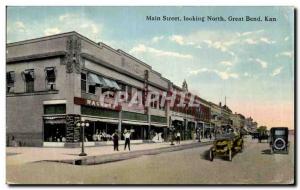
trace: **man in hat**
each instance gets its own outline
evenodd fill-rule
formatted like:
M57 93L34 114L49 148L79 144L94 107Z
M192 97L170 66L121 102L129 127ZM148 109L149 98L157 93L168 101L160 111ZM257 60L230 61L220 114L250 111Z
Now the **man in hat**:
M118 149L119 141L118 143L119 138L118 131L117 129L113 134L112 137L113 139L114 151L120 151Z
M130 137L131 133L129 130L128 132L126 128L124 131L123 137L124 135L125 140L125 144L124 149L125 151L128 144L128 148L130 152Z

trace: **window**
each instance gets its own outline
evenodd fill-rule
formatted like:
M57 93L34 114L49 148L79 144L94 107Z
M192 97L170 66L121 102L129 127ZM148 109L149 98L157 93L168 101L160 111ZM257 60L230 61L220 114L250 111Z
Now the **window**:
M82 92L86 92L86 83L87 77L85 73L81 73L81 90Z
M25 92L29 93L34 92L34 81L35 77L34 74L34 70L32 69L28 69L30 70L26 70L22 72L23 78L25 82Z
M47 67L45 68L46 78L47 86L49 90L54 90L55 88L56 75L55 68L53 67Z
M12 93L14 90L15 74L15 72L13 71L9 71L11 72L7 72L6 75L7 91L7 93Z
M159 109L164 110L165 110L166 102L167 101L163 102L162 103L162 98L163 98L161 94L159 97ZM162 104L164 105L161 105Z
M132 97L132 87L131 86L127 86L127 101L130 102Z
M126 85L121 83L118 83L119 88L120 86L120 91L125 92L126 92Z
M66 112L66 105L64 104L55 104L53 105L44 105L44 114L65 114Z
M87 77L88 85L88 92L91 93L95 94L96 92L96 87L102 87L104 85L103 81L101 77L93 73L88 73ZM85 79L81 79L84 81L86 81L86 80L86 76L84 77Z
M157 95L158 94L151 94L151 101L150 106L155 109L157 108L157 105L158 101L156 100L155 99Z

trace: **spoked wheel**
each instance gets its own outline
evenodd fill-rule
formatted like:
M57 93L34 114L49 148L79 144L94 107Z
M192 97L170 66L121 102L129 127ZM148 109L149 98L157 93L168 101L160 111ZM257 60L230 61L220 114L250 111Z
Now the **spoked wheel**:
M228 156L228 160L231 161L232 161L232 150L229 150Z
M214 157L214 154L212 150L210 150L209 153L209 157L210 161L213 161Z
M244 143L242 141L240 152L243 152L244 148Z

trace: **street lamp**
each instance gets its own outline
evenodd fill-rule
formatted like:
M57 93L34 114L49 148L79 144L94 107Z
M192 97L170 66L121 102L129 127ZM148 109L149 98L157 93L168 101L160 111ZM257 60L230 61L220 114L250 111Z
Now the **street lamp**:
M84 119L80 119L82 120L80 121L75 125L78 127L82 127L82 147L81 151L82 150L80 154L78 155L81 156L87 156L87 155L84 151L84 142L85 138L84 131L85 127L89 127L89 123L87 121L86 123Z

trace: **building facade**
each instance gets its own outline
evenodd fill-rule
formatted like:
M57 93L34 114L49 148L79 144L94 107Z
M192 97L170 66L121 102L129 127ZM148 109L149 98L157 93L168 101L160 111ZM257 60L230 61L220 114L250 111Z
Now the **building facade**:
M169 140L173 132L171 128L180 133L183 140L194 139L196 135L202 138L207 138L209 133L214 133L216 128L223 126L232 126L231 111L228 107L211 103L190 92L186 80L180 88L157 72L152 69L152 67L121 50L116 50L103 43L96 43L75 32L61 34L7 44L6 65L6 110L7 114L6 123L7 144L11 145L12 140L20 146L48 146L75 147L80 145L82 129L76 125L84 119L90 126L85 128L85 141L87 146L95 146L109 143L112 135L115 131L119 132L123 141L121 133L126 129L132 132L131 139L135 142L153 141L158 142ZM170 95L174 99L166 99Z
M87 120L91 126L85 129L87 144L95 145L92 138L97 133L108 137L117 129L122 132L125 128L132 131L132 139L137 140L150 139L150 131L153 130L157 133L164 134L168 125L166 107L160 107L158 103L153 104L149 107L137 104L129 107L128 105L132 97L127 97L127 101L117 104L112 103L114 94L104 98L105 105L99 105L100 94L106 91L124 91L129 95L139 92L143 95L149 91L161 92L167 92L169 87L169 81L153 70L150 66L120 50L115 50L102 43L97 44L75 32L68 33L7 44L7 136L18 141L22 146L64 146L68 144L80 142L80 129L75 125L82 119Z

